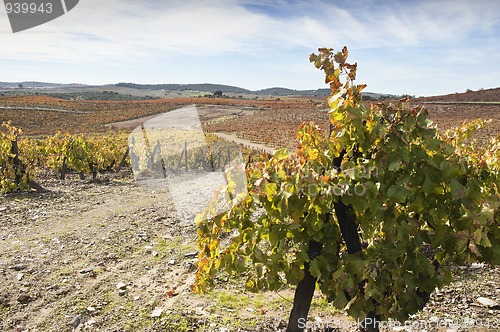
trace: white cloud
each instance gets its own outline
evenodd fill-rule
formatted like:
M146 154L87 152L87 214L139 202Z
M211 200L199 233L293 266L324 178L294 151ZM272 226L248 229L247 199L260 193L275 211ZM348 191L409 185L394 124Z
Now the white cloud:
M60 65L99 66L104 77L112 81L119 76L105 76L109 73L116 73L117 68L138 68L142 65L161 67L168 60L169 65L190 66L202 76L203 64L210 64L227 62L227 67L233 66L235 57L240 57L239 67L248 60L250 71L265 64L270 77L263 77L261 87L266 87L266 80L288 86L288 82L279 83L277 77L298 75L297 83L289 82L299 88L300 81L309 82L303 67L292 63L285 65L278 55L292 53L285 60L307 62L306 54L322 46L339 48L347 44L351 50L355 61L363 61L383 68L393 60L395 66L404 66L408 72L418 70L423 54L432 54L434 63L440 57L452 64L460 64L460 50L467 52L468 47L475 47L474 53L479 59L490 64L490 73L498 72L498 45L500 21L500 3L491 0L421 1L320 1L262 1L226 0L206 2L195 0L154 1L110 0L83 0L67 14L42 26L16 34L9 34L6 14L0 13L0 40L0 71L6 73L10 70L5 64L14 62L31 70L38 65ZM216 77L228 76L236 84L229 69L224 67L225 72ZM405 54L409 59L393 58L398 54ZM207 68L205 72L211 74L218 68ZM172 77L168 81L181 81L180 77ZM390 76L390 66L383 70ZM244 76L244 67L237 71ZM175 73L181 73L177 67Z

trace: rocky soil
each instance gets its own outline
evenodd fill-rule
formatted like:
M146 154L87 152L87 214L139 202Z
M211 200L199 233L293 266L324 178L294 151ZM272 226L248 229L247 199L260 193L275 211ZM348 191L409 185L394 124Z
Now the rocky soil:
M254 294L245 293L238 279L221 277L215 290L204 296L191 293L190 286L194 280L196 253L196 227L190 219L176 213L167 189L163 186L143 186L136 184L129 173L100 177L97 182L82 181L76 175L64 181L57 180L54 175L41 176L40 184L48 191L0 195L0 330L5 331L271 331L284 331L285 322L291 308L292 290ZM413 318L407 327L383 327L384 331L498 331L500 311L500 269L481 265L454 268L457 282L434 293L428 306ZM354 324L346 315L333 309L318 295L314 301L308 326L310 331L352 331ZM186 203L192 202L188 196ZM489 321L490 327L484 327Z

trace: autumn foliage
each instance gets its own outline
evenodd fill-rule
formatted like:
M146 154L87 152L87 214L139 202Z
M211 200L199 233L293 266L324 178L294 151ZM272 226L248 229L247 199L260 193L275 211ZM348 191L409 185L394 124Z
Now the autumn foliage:
M355 85L357 64L347 64L347 47L338 53L324 47L310 57L316 68L323 70L333 93L329 96L331 135L327 136L313 123L303 123L297 131L298 150L295 154L281 148L270 159L251 165L248 169L248 195L224 214L211 219L202 214L198 216L198 243L200 250L195 291L204 292L220 270L245 276L247 288L251 290L269 289L275 290L287 285L296 285L303 279L305 266L315 278L320 289L337 308L345 310L355 318L364 319L370 311L385 319L403 320L423 307L431 292L451 281L450 264L465 264L476 261L498 264L500 260L500 149L498 136L482 146L475 144L471 134L482 125L478 122L440 134L429 120L426 110L421 107L410 108L404 99L396 104L364 105L361 101L361 92L366 85ZM335 206L339 202L351 208L349 218L355 220L363 250L354 254L348 253ZM311 254L307 245L313 242L322 244L321 251ZM334 164L341 158L340 168Z

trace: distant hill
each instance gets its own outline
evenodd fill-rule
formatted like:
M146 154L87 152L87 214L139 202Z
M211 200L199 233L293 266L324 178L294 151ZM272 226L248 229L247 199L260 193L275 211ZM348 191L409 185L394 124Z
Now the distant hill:
M125 83L119 83L114 86L116 86L144 90L154 90L177 91L196 91L213 93L219 91L226 93L249 94L263 96L321 96L328 96L330 93L330 89L304 90L297 90L280 87L275 87L258 90L250 90L238 87L227 85L206 83L200 84L147 84Z
M220 91L224 93L230 93L251 94L261 96L274 96L278 97L291 96L329 96L332 91L328 88L324 88L313 90L298 90L280 87L275 87L258 90L250 90L228 85L214 84L207 83L201 84L146 84L124 83L119 83L114 86L124 87L142 90L154 90L177 91L188 91L186 90L208 92L213 93L217 91ZM400 97L395 95L367 92L366 92L362 94L367 100L382 99L396 99Z
M116 84L98 85L89 85L74 83L69 84L27 81L23 82L0 82L0 90L12 93L35 91L43 90L44 94L57 93L59 98L68 93L68 98L76 98L72 94L83 94L85 100L89 96L94 96L99 91L101 99L122 99L121 94L127 94L127 100L136 96L143 98L162 98L169 93L174 96L176 92L184 92L188 91L212 94L220 90L223 94L249 95L249 98L260 96L283 97L288 96L325 97L330 95L330 89L326 88L311 90L298 90L281 87L275 87L258 90L251 90L229 85L207 83L195 84L142 84L121 82ZM470 91L439 96L413 98L416 102L500 102L500 87L490 89L482 89L478 91ZM362 92L364 100L398 99L402 96L386 94L370 92Z
M114 88L126 88L127 94L142 96L151 92L157 98L170 92L183 92L190 91L204 93L214 93L218 91L227 94L282 97L289 96L324 97L329 96L331 92L329 88L324 88L313 90L298 90L281 87L275 87L258 90L250 90L234 86L208 83L194 84L143 84L120 82L122 83L102 85L67 84L40 82L29 81L31 82L0 82L0 90L8 91L43 90L44 93L55 94L57 93L59 98L65 98L61 94L70 93L75 94L80 93L86 100L87 94L95 95L96 90L101 93L104 100L113 96L109 94L105 96L102 92L112 92L107 90L114 90ZM399 97L392 95L367 92L362 94L367 100L382 99L393 99ZM68 95L67 98L74 98L74 95ZM121 99L115 95L115 99Z
M155 90L178 91L187 91L185 90L208 92L213 93L217 91L220 91L228 93L252 93L252 91L245 89L233 86L226 85L205 83L201 84L147 84L123 83L116 84L116 86L138 89L143 90Z
M323 96L329 96L332 91L328 88L319 89L313 90L298 90L279 87L270 88L254 91L253 92L254 94L266 96Z
M274 88L260 89L262 90L253 91L253 93L260 95L281 96L285 96L290 95L288 96L297 95L301 95L301 93L299 92L304 92L306 91L299 91L291 89L279 87L272 87Z
M415 98L414 101L421 102L500 102L500 88L493 88L489 89L481 89L477 91L473 91L469 90L463 93L456 93L438 96L424 97Z
M22 86L22 88L40 89L71 88L75 88L90 87L92 86L82 84L74 83L69 84L59 83L35 82L37 81L26 81L22 82L0 82L0 88L8 89L19 88L20 83Z

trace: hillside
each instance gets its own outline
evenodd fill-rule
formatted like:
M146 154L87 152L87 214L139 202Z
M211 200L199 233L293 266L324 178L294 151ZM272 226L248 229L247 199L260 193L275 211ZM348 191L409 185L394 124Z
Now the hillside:
M444 129L459 126L465 122L473 121L480 118L484 120L491 120L481 132L476 136L481 140L486 140L493 136L500 134L500 88L486 89L476 91L470 91L463 93L457 93L439 96L415 98L410 101L411 105L415 106L420 105L425 107L429 112L430 119L440 128Z
M227 85L207 83L195 84L142 84L121 82L116 84L97 85L71 84L48 83L42 82L0 82L0 95L38 94L65 99L108 100L130 100L134 98L141 99L203 96L207 94L212 94L218 91L222 92L225 96L251 99L257 97L285 97L290 96L295 97L299 96L306 97L327 97L331 92L329 88L324 88L309 90L298 90L281 87L274 87L257 90L251 90L239 87ZM364 92L363 95L367 100L386 99L396 99L400 97L394 95L370 92Z
M22 93L27 91L40 92L64 99L74 99L78 93L89 93L93 92L97 99L131 99L130 96L139 96L143 97L148 94L158 97L164 96L171 92L187 92L212 93L220 91L226 94L232 94L281 97L289 96L320 97L322 96L327 97L330 93L330 89L326 88L322 88L309 90L299 90L282 87L273 87L256 90L251 90L235 86L220 84L207 83L193 84L144 84L121 82L116 84L96 85L89 85L74 83L69 84L27 81L22 82L0 82L0 94L8 92ZM500 88L492 88L488 89L482 89L475 91L468 90L468 92L443 95L413 98L414 102L500 102ZM363 96L367 100L390 99L397 99L401 97L393 94L387 94L372 92L363 92ZM126 98L120 98L115 95L126 95ZM96 94L97 93L103 95L108 92L104 97Z
M0 331L104 331L283 332L293 302L293 288L253 294L244 291L245 277L229 278L223 275L216 280L215 290L205 295L192 294L190 287L195 277L197 250L195 224L179 211L186 211L185 204L197 204L201 188L208 187L207 181L194 181L195 187L185 197L177 211L169 189L163 182L141 184L134 181L129 168L119 172L99 174L95 182L72 171L63 182L56 173L44 171L37 175L38 182L46 191L0 195L0 298ZM153 100L118 101L66 100L41 96L0 96L0 121L11 121L28 135L47 135L59 130L75 133L91 133L115 130L131 130L150 117L186 105L197 104L204 130L235 138L247 146L258 143L271 147L287 146L292 150L296 145L297 128L302 121L315 121L326 133L329 127L326 98L241 99L237 98L165 98ZM465 319L496 322L499 306L482 304L478 299L500 303L500 268L481 264L452 267L455 282L434 292L427 306L408 322L413 325L422 322L448 322L449 331L467 331L451 329L451 324ZM465 104L458 93L452 100L446 96L412 100L417 104L424 104L429 110L430 117L441 129L480 117L494 119L483 134L489 136L500 134L500 105L492 103ZM330 331L353 332L356 323L343 312L336 311L318 293L313 300L310 322L333 327ZM474 332L492 332L498 329L474 326ZM462 94L468 98L482 98L482 92ZM385 328L382 332L404 331L408 330ZM443 332L442 328L428 328L428 332Z
M489 89L483 89L476 91L469 91L462 93L456 93L438 96L424 97L415 98L414 101L429 102L484 102L482 103L496 102L500 103L500 88L493 88Z
M199 84L146 84L124 83L119 83L115 85L118 86L125 87L144 90L155 90L178 91L185 91L185 90L209 92L213 93L217 91L236 93L251 93L252 91L245 89L233 86L218 84L211 84L207 83Z
M44 172L37 178L46 191L0 195L0 273L0 331L106 331L283 332L293 302L293 288L254 294L244 291L245 278L218 277L214 290L205 295L192 294L190 287L195 277L197 227L176 209L167 186L135 183L129 168L117 173L99 174L97 181L83 180L75 173L69 174L65 181L59 179L56 173ZM126 128L133 129L148 117L175 108L195 103L202 106L199 113L204 129L267 145L294 147L297 127L303 121L315 121L326 131L328 127L326 97L320 103L309 98L284 98L280 100L242 100L235 98L174 98L143 101L100 101L66 100L37 96L0 97L0 121L11 120L28 134L49 134L57 130L88 133L108 130L110 122L134 119L139 122ZM447 322L450 331L467 331L451 329L451 323L471 324L472 317L480 322L496 322L499 307L484 305L478 299L500 302L500 267L493 268L482 263L452 268L455 282L434 292L427 306L407 323L414 324L421 322ZM428 104L431 119L444 127L480 116L496 116L492 125L500 124L500 105ZM314 324L334 327L328 331L352 332L356 324L343 312L333 310L324 297L316 294L312 305L310 321ZM206 181L195 181L196 186L181 204L196 204L200 188L209 187ZM495 327L483 328L476 323L473 332L496 332ZM500 127L493 125L489 134L500 134ZM387 327L382 332L407 331ZM430 327L427 332L441 332L445 330Z
M40 82L32 81L24 81L22 82L0 82L0 89L8 89L19 88L19 84L23 88L40 89L46 89L67 88L87 88L92 87L84 84L72 83L71 84L57 83Z

